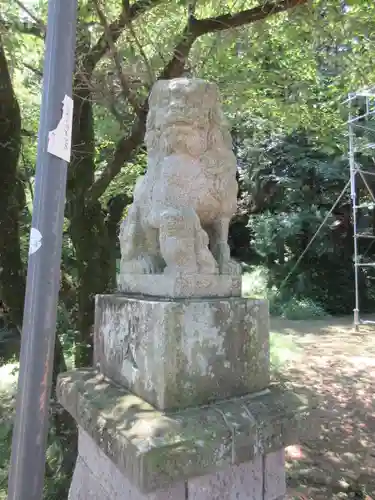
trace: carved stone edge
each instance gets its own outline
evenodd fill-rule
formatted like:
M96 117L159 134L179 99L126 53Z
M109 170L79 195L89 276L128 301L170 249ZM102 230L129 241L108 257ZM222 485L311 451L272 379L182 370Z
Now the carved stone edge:
M223 275L200 275L184 273L180 273L176 275L150 274L133 274L120 272L117 276L117 285L120 293L139 294L158 297L180 298L201 297L237 297L241 296L241 292L242 280L241 276Z
M314 436L317 431L313 424L318 423L317 404L295 393L276 387L258 394L228 400L207 406L170 413L158 411L140 398L115 385L93 369L65 373L59 376L57 387L58 400L132 484L142 492L147 493L166 488L179 481L215 472L236 464L252 460L255 456L279 450L297 442L303 437Z

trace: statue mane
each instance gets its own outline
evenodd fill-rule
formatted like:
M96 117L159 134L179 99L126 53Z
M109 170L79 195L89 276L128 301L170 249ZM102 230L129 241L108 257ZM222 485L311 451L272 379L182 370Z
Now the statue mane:
M191 80L183 78L175 80L175 85L171 85L166 92L161 82L156 84L150 96L149 103L149 111L147 119L147 130L145 138L146 145L149 155L164 157L174 154L187 154L193 156L202 155L218 149L232 149L232 142L226 121L222 113L216 85L211 84L202 80ZM208 90L202 102L202 83Z

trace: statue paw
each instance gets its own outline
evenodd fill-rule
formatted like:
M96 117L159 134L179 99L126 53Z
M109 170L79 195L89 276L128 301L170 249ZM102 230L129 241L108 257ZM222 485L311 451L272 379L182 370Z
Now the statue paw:
M125 274L153 274L162 272L164 268L164 264L161 259L156 258L158 257L150 256L145 254L141 254L136 258L128 261L123 259L120 264L120 273Z
M229 260L229 261L223 263L220 267L220 274L225 274L235 276L239 276L242 274L242 270L241 265L237 262L233 260Z
M218 266L216 262L208 248L204 248L198 253L197 258L198 268L198 272L202 274L218 274Z

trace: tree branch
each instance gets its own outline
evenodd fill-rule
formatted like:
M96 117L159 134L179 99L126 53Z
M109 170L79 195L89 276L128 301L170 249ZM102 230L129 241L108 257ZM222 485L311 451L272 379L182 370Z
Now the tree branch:
M190 0L188 3L188 18L195 16L195 15L197 0Z
M112 161L109 162L97 180L93 184L87 193L86 202L88 205L102 196L110 183L118 174L125 163L131 159L143 142L145 131L147 112L147 101L146 104L146 108L142 109L144 116L137 119L129 136L123 137L117 144Z
M127 99L138 117L141 112L140 105L137 100L136 95L132 89L130 83L127 79L122 69L120 58L117 51L112 35L111 31L106 18L103 12L100 7L98 0L93 0L99 18L104 29L105 37L114 61L118 77L120 81L124 97Z
M12 22L6 21L0 18L0 27L8 31L11 30L15 30L19 32L27 35L31 35L44 40L44 32L41 27L32 23L28 21L22 21Z
M156 79L153 70L144 50L136 34L131 22L128 25L130 33L136 45L145 64L147 71L149 80L148 83L148 91Z
M180 38L180 40L175 47L173 51L173 56L164 68L160 75L158 79L170 79L178 77L182 74L184 69L187 58L194 43L199 36L192 30L192 26L198 21L194 19L190 19L183 32Z
M114 22L109 25L109 31L114 44L116 43L126 25L137 18L142 14L162 3L165 0L138 0L130 6L128 1L122 1L123 8L118 18ZM92 48L88 54L85 61L84 68L88 75L91 75L96 65L109 49L108 41L104 32L97 42Z
M113 98L109 103L108 106L110 111L121 127L124 128L124 126L125 118L117 108L115 102Z
M286 11L297 6L307 4L308 0L271 0L260 6L250 9L244 10L233 15L229 14L223 15L213 18L198 20L193 17L190 18L173 52L173 56L161 73L158 79L170 79L179 77L183 73L186 60L189 54L190 50L196 39L205 34L241 26L265 19L271 15ZM134 153L141 145L144 137L146 120L148 109L148 101L145 102L142 108L143 119L139 118L135 124L131 133L128 137L124 137L118 142L114 156L102 173L89 190L87 200L89 204L91 200L99 198L105 191L108 185L120 171L125 162L130 160Z
M35 138L37 134L33 131L32 131L22 128L21 131L22 136L25 137L31 137Z
M24 4L21 0L15 0L15 3L32 19L35 23L35 24L41 31L44 35L46 32L46 27L44 23Z
M199 36L208 33L225 30L229 28L234 28L266 19L268 17L291 9L295 7L307 4L309 0L271 0L261 5L251 9L244 10L234 14L227 14L216 17L203 19L197 21L196 29Z
M184 67L191 48L195 41L202 35L250 24L267 18L272 15L283 12L295 7L307 4L309 0L271 0L262 5L251 9L244 10L234 14L227 14L205 19L199 20L193 17L190 18L175 48L171 59L160 74L159 79L168 79L180 76L183 72Z
M44 77L43 76L43 71L25 62L23 64L25 68L29 69L31 71L37 76L40 78Z

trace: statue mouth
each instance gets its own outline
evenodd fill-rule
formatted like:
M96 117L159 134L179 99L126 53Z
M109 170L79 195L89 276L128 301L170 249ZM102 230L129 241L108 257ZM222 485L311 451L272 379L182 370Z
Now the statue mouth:
M167 113L160 121L158 120L157 126L158 128L163 127L168 128L175 127L187 129L190 131L192 127L196 126L198 119L198 116L196 121L194 118L183 117L180 119L176 120L176 115L171 113L172 114Z

